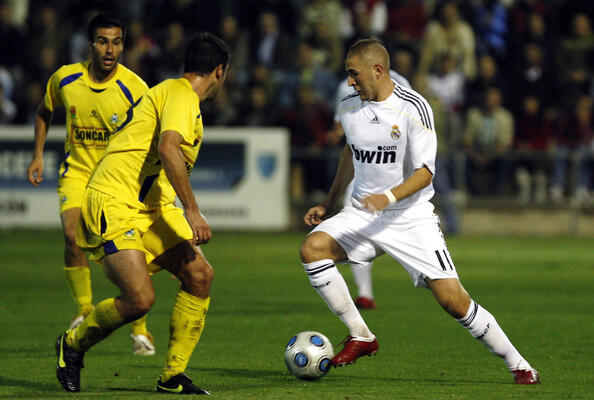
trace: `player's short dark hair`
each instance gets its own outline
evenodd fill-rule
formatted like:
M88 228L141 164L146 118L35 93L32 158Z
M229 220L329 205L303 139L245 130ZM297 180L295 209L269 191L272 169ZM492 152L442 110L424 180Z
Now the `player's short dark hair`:
M122 39L125 39L126 34L126 30L121 20L113 15L105 13L100 13L90 20L88 27L88 38L92 43L95 39L96 32L98 28L109 28L116 27L122 29Z
M224 69L227 67L230 57L230 51L228 46L223 40L208 32L203 32L194 37L190 42L185 53L184 64L184 68L183 72L192 72L201 75L205 75L211 73L217 66L222 64Z

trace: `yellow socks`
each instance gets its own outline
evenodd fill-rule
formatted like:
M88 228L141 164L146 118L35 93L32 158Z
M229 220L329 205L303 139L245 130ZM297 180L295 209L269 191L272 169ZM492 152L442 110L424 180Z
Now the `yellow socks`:
M170 321L170 338L166 364L162 374L161 381L165 382L175 375L184 372L188 363L190 357L199 340L204 327L205 319L208 309L211 297L204 299L194 296L182 290L179 290L173 309Z
M146 323L147 315L145 314L144 316L130 323L131 327L130 325L131 330L131 334L136 335L141 335L148 336L148 332Z
M96 307L77 328L69 331L66 340L67 344L72 347L77 351L86 351L91 347L111 334L116 329L125 323L115 306L115 299L111 298L101 301Z
M78 307L78 315L83 315L85 316L89 314L93 308L92 301L92 293L89 267L85 266L79 266L75 267L64 267L65 276L72 296Z

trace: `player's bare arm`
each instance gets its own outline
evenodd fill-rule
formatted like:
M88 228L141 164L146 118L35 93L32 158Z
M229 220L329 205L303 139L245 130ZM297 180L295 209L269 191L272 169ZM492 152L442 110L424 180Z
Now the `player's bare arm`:
M335 177L332 184L326 201L322 204L310 208L304 217L304 222L309 226L317 225L322 222L323 217L330 211L335 210L338 201L341 195L345 191L348 184L353 178L354 171L352 161L352 149L347 145L345 145L339 163Z
M206 243L211 239L212 235L210 227L205 218L200 212L191 187L186 170L185 164L180 147L182 140L182 136L177 132L172 130L163 132L159 144L159 155L167 176L179 199L185 211L186 218L193 232L193 244L200 244Z
M408 178L401 184L390 190L395 200L391 201L388 194L383 193L370 195L362 199L361 202L366 209L373 212L382 210L388 206L389 204L407 197L417 192L430 184L433 176L430 170L426 167L418 169Z
M34 156L27 170L27 176L28 180L32 185L37 186L43 181L43 172L44 168L43 151L46 140L47 134L52 118L52 112L47 109L42 101L38 107L35 120L35 139Z

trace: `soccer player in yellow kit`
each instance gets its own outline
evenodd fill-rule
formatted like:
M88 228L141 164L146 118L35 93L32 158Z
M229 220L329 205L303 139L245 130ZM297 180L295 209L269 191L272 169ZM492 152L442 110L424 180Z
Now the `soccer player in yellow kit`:
M89 265L83 251L75 245L75 235L83 194L88 180L116 127L123 122L127 110L138 101L148 88L145 82L133 72L119 63L124 44L125 30L119 19L106 14L99 14L90 21L88 28L91 59L84 62L61 66L48 80L46 94L37 111L35 126L35 148L34 157L28 168L28 181L37 187L43 180L43 150L53 113L58 107L63 106L66 112L65 158L60 167L58 189L61 219L65 241L65 264L64 271L71 294L78 306L77 315L72 319L71 328L81 323L93 308ZM134 354L151 355L155 353L152 336L146 329L146 317L133 323L131 336L134 342Z
M112 137L87 186L82 203L81 221L77 230L76 243L90 252L92 260L101 260L106 274L120 290L119 297L102 300L79 326L60 335L56 343L57 358L57 377L66 391L80 391L80 373L85 352L121 326L146 314L153 304L156 295L148 272L165 269L176 275L181 282L170 320L170 337L166 363L157 383L157 392L183 394L209 394L196 386L185 373L189 359L201 335L210 301L210 286L214 272L198 245L207 243L211 237L210 227L199 209L191 188L189 178L202 143L203 127L200 102L215 96L224 82L229 58L228 45L213 35L204 32L191 41L186 51L183 75L179 78L166 80L150 89L136 105L128 111L126 119ZM176 194L184 209L174 204Z

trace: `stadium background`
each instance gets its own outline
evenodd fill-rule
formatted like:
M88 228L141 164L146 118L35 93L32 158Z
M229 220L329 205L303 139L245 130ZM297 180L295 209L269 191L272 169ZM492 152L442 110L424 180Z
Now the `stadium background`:
M288 132L287 181L275 189L286 193L280 201L287 203L288 223L281 226L301 229L300 216L306 208L322 198L332 179L341 142L333 132L333 112L337 84L344 78L343 63L346 50L358 37L381 37L392 56L392 66L432 103L438 128L441 174L450 180L435 200L447 233L593 234L594 230L592 184L592 112L594 35L592 29L594 5L591 1L487 0L464 1L378 0L264 0L241 1L177 0L88 1L83 3L66 0L36 1L0 0L0 176L3 190L24 187L24 170L30 159L25 143L32 142L35 109L43 95L47 78L62 64L80 61L87 56L86 21L100 9L120 15L129 28L122 62L135 71L151 85L179 73L185 43L196 32L206 30L219 34L232 46L232 63L225 90L214 102L203 105L207 129L281 128ZM6 221L22 204L0 194L0 213ZM50 132L54 138L62 138L64 115L57 112ZM442 214L449 209L459 214L457 220ZM267 199L263 196L254 202L264 205ZM511 120L511 129L499 123ZM484 98L496 99L486 106Z
M579 39L571 32L572 14L582 13L593 21L593 1L463 1L456 3L474 38L472 51L478 71L494 63L480 60L486 48L480 37L488 37L490 45L506 44L503 55L492 49L499 71L482 82L464 78L464 87L477 89L499 83L505 106L516 120L535 122L513 132L516 139L531 131L534 144L526 149L514 140L498 158L536 160L521 165L531 173L544 165L548 179L544 200L531 191L528 198L520 191L513 162L498 193L467 185L463 162L473 153L455 137L440 143L440 153L449 155L454 204L460 215L459 235L448 236L448 245L465 285L478 301L490 308L515 344L539 371L544 384L533 387L516 387L503 365L446 315L426 291L413 289L406 273L387 257L377 259L373 272L377 309L364 315L382 342L379 356L358 361L355 366L335 370L316 383L296 381L285 369L281 351L294 333L312 329L325 333L337 347L345 329L311 288L299 262L298 249L306 230L299 217L324 192L338 145L329 143L335 85L341 80L344 51L357 36L382 36L392 54L399 54L397 68L420 91L430 73L437 88L441 82L434 65L424 72L419 66L425 38L437 10L438 1L212 0L43 1L0 0L0 322L0 399L71 398L56 382L53 341L69 320L74 309L61 271L64 242L60 228L38 229L46 215L57 220L57 197L49 176L47 189L29 188L24 175L32 154L34 110L41 98L47 78L59 65L80 60L87 50L86 23L94 6L121 14L130 27L123 63L134 69L150 84L177 73L184 44L199 29L220 33L233 47L233 62L225 92L205 109L205 135L233 141L228 149L219 142L203 151L229 151L234 157L223 179L216 168L192 178L200 197L221 193L212 184L232 186L242 170L235 161L248 159L236 146L266 134L286 136L287 145L275 145L275 150L286 149L285 182L267 188L283 193L289 215L287 232L240 232L216 227L212 241L203 249L216 270L207 327L189 365L189 374L219 399L536 399L594 399L592 328L593 281L592 264L593 207L587 196L576 196L579 174L575 165L592 141L591 107L581 99L582 137L574 147L561 198L551 197L552 162L558 151L576 95L569 78L580 81L578 93L591 97L593 35L582 17ZM165 273L152 278L158 295L148 320L157 348L156 357L133 357L127 330L122 328L86 357L80 399L146 399L153 390L167 344L169 315L178 285ZM463 132L468 112L482 92L463 91L468 102L445 110L436 95L431 96L436 117L449 132ZM259 42L258 15L269 9L267 21L280 20L279 55L271 65L259 60ZM539 88L538 99L548 101L544 118L523 118L516 101ZM17 230L25 196L56 207L31 216L32 227ZM54 164L60 161L63 116L57 114L50 132L49 154ZM113 296L115 291L99 267L91 269L95 300ZM484 33L475 18L484 6L497 10L494 29ZM238 200L264 210L272 204L261 188ZM546 50L547 62L524 64L520 48L525 40L539 45L530 49L531 58ZM276 165L268 152L254 163L264 179ZM577 51L578 69L569 72L571 49ZM355 287L349 268L339 267L351 289ZM232 16L237 21L238 33L223 36L220 27L233 31ZM520 76L549 79L521 83ZM442 214L443 196L435 200ZM458 73L449 82L461 82Z

